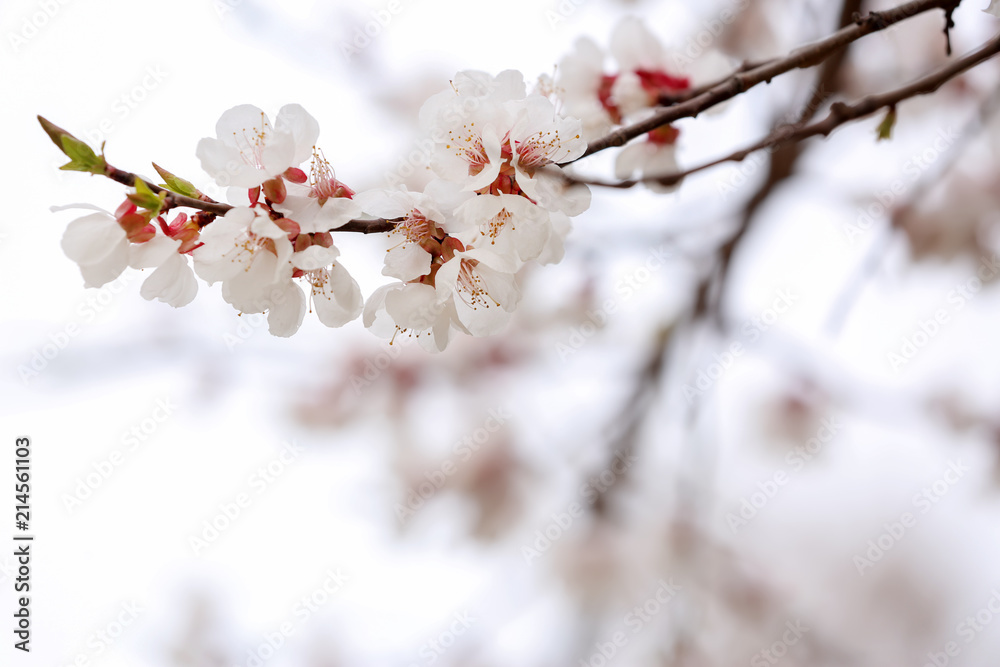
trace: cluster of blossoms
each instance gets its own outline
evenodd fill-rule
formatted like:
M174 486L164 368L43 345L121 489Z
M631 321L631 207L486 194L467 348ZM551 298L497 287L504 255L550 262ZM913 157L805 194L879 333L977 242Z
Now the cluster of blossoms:
M672 71L665 48L638 18L626 18L618 24L611 37L609 52L615 66L610 72L604 68L609 55L592 40L584 37L577 40L573 51L561 61L553 88L554 93L562 102L563 112L581 119L584 137L589 141L606 135L616 127L641 121L653 114L656 108L672 102L677 95L691 88L691 78ZM644 140L634 142L623 148L616 157L615 178L627 179L638 173L642 178L652 179L676 172L675 145L680 132L669 124L647 133ZM647 183L652 189L669 190L653 181Z
M357 196L368 214L401 220L392 232L400 241L387 254L384 273L401 281L379 288L368 301L364 315L365 324L381 335L403 331L429 338L433 347L443 350L453 330L477 336L488 335L503 327L520 298L514 274L528 261L553 262L561 259L570 216L583 212L589 205L590 191L583 185L572 186L545 171L545 166L579 158L587 148L577 119L558 116L553 102L537 93L528 94L520 72L506 71L495 77L480 72L461 72L455 78L450 89L431 97L420 111L421 127L437 140L430 164L437 177L420 193L375 191Z
M578 119L560 115L551 100L536 92L528 93L520 72L506 71L495 77L481 72L459 72L449 89L429 99L421 111L422 126L437 142L430 166L438 177L418 193L402 188L356 192L337 179L333 168L316 145L320 125L298 104L282 107L273 123L263 111L247 104L226 111L216 125L216 137L200 140L196 151L203 168L226 193L229 205L215 203L189 183L157 167L168 183L159 191L132 177L135 190L114 214L102 211L78 219L69 224L62 245L68 256L78 262L88 288L116 279L127 266L155 269L142 286L141 295L179 307L191 302L197 291L196 275L210 284L221 282L223 298L242 313L266 313L271 334L288 337L299 329L307 310L314 310L322 324L336 328L364 314L364 324L383 337L413 336L430 349L444 349L453 331L484 337L503 328L520 297L514 274L528 261L553 262L561 259L570 218L589 207L590 191L545 168L580 157L587 147ZM383 274L398 280L375 291L365 303L357 283L342 265L331 233L345 225L387 221L393 245L386 253ZM179 201L167 199L170 192L221 207L166 221L165 212ZM71 167L115 177L120 172L89 153L97 165ZM55 127L54 139L74 138Z
M668 72L663 48L638 20L625 20L614 32L610 47L618 69L605 72L605 54L590 40L581 40L560 65L558 80L544 80L530 93L520 73L509 69L495 76L475 71L458 72L449 88L427 100L420 112L420 124L433 146L428 165L436 177L418 193L402 187L357 192L341 181L317 144L320 124L298 104L283 106L273 122L260 108L245 104L226 111L216 125L216 137L201 139L196 152L205 171L225 192L228 203L216 202L190 183L154 165L166 182L160 188L112 167L69 133L41 119L46 131L72 160L65 168L104 175L136 188L114 214L100 211L70 222L62 243L67 255L79 263L87 287L97 287L117 277L126 267L154 269L141 287L141 295L178 307L190 303L198 290L196 276L211 284L221 282L222 298L242 313L266 313L270 332L290 337L313 309L324 326L337 327L362 316L365 326L382 337L412 336L428 349L443 350L454 332L485 337L502 329L521 297L515 276L526 262L559 262L572 217L589 208L591 191L556 167L583 157L589 141L622 124L640 120L690 85L688 78ZM396 280L363 299L358 284L341 263L332 231L372 231L374 225L392 239L381 273ZM648 178L673 171L677 130L665 125L621 151L615 169L620 179L639 171ZM170 223L165 214L184 205L199 210L191 216L179 212Z

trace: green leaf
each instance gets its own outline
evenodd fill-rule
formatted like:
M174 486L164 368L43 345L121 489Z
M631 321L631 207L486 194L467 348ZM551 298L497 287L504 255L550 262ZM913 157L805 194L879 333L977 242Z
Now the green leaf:
M202 194L193 184L186 180L177 176L161 167L155 163L151 163L161 177L165 182L163 186L172 191L179 194L196 199L200 198Z
M127 195L128 199L139 207L150 211L151 217L155 217L159 212L162 207L167 194L164 190L157 194L140 178L136 178L134 185L137 192Z
M85 172L98 175L104 174L106 170L106 163L103 156L97 156L91 151L89 156L85 154L78 156L71 156L71 161L59 167L62 170L68 170Z
M96 169L93 165L81 163L74 160L59 167L60 170L77 171L95 174L100 174L103 170Z
M885 117L876 130L877 134L877 141L887 140L891 139L892 131L896 122L897 117L895 107L890 107L890 108Z
M87 172L95 174L103 174L107 166L103 155L103 145L102 149L102 155L98 156L88 145L63 129L55 125L43 117L37 116L38 120L50 138L71 161L59 169Z
M76 138L71 135L64 135L62 138L62 147L65 154L73 161L91 167L95 167L100 166L102 172L104 165L104 160L100 157L85 143Z

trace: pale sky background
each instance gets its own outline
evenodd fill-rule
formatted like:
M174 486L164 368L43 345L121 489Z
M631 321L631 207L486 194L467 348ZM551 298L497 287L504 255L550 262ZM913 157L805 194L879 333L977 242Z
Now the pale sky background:
M150 175L152 160L205 187L194 149L226 108L250 102L274 114L283 103L300 103L320 121L320 143L342 179L356 189L375 187L412 145L418 105L460 69L520 69L529 81L547 72L583 33L606 45L613 21L629 8L666 41L680 43L714 13L676 3L581 3L554 27L545 14L560 3L410 2L349 62L341 44L388 2L218 2L188 0L166 3L4 1L0 8L0 74L7 90L1 111L7 144L0 172L8 207L0 223L2 452L0 469L9 470L13 437L28 434L33 440L33 652L13 665L69 666L81 655L100 667L162 665L193 592L206 595L226 630L211 639L246 661L246 652L293 615L294 605L338 570L350 578L267 665L300 665L311 652L332 648L347 664L425 664L419 648L467 611L477 619L446 662L486 637L490 664L566 664L564 613L571 605L545 565L525 567L518 547L564 505L570 476L559 471L563 454L593 460L592 450L574 451L572 433L584 440L594 426L576 421L603 395L625 390L603 380L651 340L650 324L680 309L691 271L671 266L668 280L657 280L624 306L613 322L614 345L588 346L567 367L549 340L538 365L488 398L512 410L516 434L534 447L537 468L555 482L537 495L540 520L497 549L467 543L451 519L462 515L458 503L430 506L405 541L395 531L387 426L378 420L378 402L368 423L340 430L309 430L295 419L295 408L359 348L374 357L387 348L356 323L329 331L308 315L298 336L276 339L259 326L233 350L225 342L245 322L204 282L194 303L181 310L140 298L141 273L126 272L121 293L83 289L78 268L60 250L60 238L74 211L51 213L48 207L86 201L113 211L125 191L110 181L56 169L64 161L34 120L38 113L93 144L105 138L110 163ZM747 243L730 315L736 324L760 314L783 288L800 296L796 305L728 376L702 418L723 423L720 455L732 461L715 482L723 499L719 523L781 460L744 451L769 391L782 385L781 362L830 379L852 412L835 457L736 542L802 584L802 599L822 609L821 573L795 558L823 541L809 526L844 531L846 561L905 508L909 492L940 476L957 455L974 468L905 548L926 554L927 567L951 594L956 622L1000 584L1000 510L990 477L995 455L970 433L967 442L949 442L907 398L950 386L987 411L1000 399L996 343L998 295L988 288L962 313L948 299L949 291L976 271L972 260L909 267L898 241L837 339L823 332L830 306L885 223L852 244L845 233L866 191L899 179L914 185L901 166L944 128L964 126L971 109L900 123L891 151L870 141L876 118L843 130L806 160L789 190L775 197L769 219ZM590 266L603 293L643 263L663 234L709 224L728 204L718 188L736 172L725 167L692 180L676 195L595 191L593 209L578 219L563 264L538 270L527 302L537 309L556 308ZM766 130L768 106L792 97L806 81L797 74L730 104L722 113L682 123L682 162L715 155ZM380 238L337 238L345 262L367 295L384 280L379 274ZM911 365L895 373L885 355L940 307L953 319ZM996 30L998 23L967 2L956 14L955 49L959 54ZM188 540L242 492L253 504L198 556ZM64 499L117 449L124 461L80 506L69 510ZM463 413L434 426L438 452L482 424L479 408ZM259 495L251 477L294 440L305 448ZM91 639L132 603L143 610L109 650L98 651ZM68 329L79 333L36 376L23 381L19 368ZM177 406L133 452L126 449L124 435L153 416L158 404ZM0 654L7 665L12 583L0 571ZM1000 646L1000 632L992 626L973 647L986 657ZM0 542L9 545L10 494L4 481ZM901 45L878 35L865 47L872 58ZM973 81L995 86L996 67ZM679 428L663 414L663 440ZM795 45L778 32L775 52Z

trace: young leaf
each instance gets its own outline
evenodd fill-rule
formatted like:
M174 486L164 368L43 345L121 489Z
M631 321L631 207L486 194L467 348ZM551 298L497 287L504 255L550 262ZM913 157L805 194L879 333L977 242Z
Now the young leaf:
M88 172L94 174L103 174L107 166L103 154L99 156L85 143L63 129L55 125L43 117L37 116L41 125L50 138L71 161L59 169Z
M128 199L137 206L150 211L151 217L155 217L159 212L166 197L166 192L162 191L158 194L154 193L142 179L136 177L135 184L136 193L127 195Z
M152 163L154 168L165 182L163 186L172 191L185 196L198 199L202 196L202 193L190 182L164 169L155 163Z
M879 141L891 139L891 135L897 118L895 107L890 107L890 108L885 117L876 130L877 134L877 141Z

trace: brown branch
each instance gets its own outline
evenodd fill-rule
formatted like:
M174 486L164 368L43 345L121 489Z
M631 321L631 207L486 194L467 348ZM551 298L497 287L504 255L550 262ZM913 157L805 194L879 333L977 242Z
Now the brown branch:
M772 153L766 178L745 205L735 232L718 250L718 270L714 275L718 283L712 312L720 323L733 256L749 231L759 209L784 181L794 173L797 163L803 152L803 143L784 144ZM809 99L798 114L797 123L801 125L814 118L821 106L833 95L840 91L842 70L851 45L847 45L831 54L822 64ZM843 0L837 27L842 29L848 26L859 16L862 9L862 0Z
M628 188L643 182L657 183L666 186L674 185L688 176L728 162L739 162L757 151L774 148L801 141L817 135L826 136L843 124L866 117L884 108L890 108L907 99L932 93L948 81L1000 52L1000 33L978 49L967 54L952 63L906 85L883 93L866 96L854 104L836 103L832 105L829 113L823 120L810 124L791 124L780 127L754 144L725 156L679 172L658 177L610 183L598 180L580 179L564 174L563 178L570 182L618 188Z
M612 469L618 457L629 457L635 450L641 434L641 428L655 406L655 393L663 383L667 369L666 358L675 330L673 324L661 324L657 331L656 339L644 363L636 375L632 391L621 407L614 423L625 424L620 433L612 439L608 459L603 470ZM594 515L605 516L609 511L609 501L612 493L622 491L629 476L633 471L630 465L624 472L616 474L616 479L612 485L596 490L597 494L593 504Z
M617 130L602 138L591 142L583 155L578 160L608 148L621 146L633 139L657 128L682 118L695 117L705 110L734 97L759 84L768 82L775 77L795 69L803 69L817 65L850 43L867 35L885 29L894 24L932 9L943 9L950 20L951 12L962 0L915 0L883 12L872 12L830 36L798 48L785 57L771 60L745 71L737 71L715 87L693 98L660 111L644 121Z
M857 265L852 276L847 279L832 304L825 322L825 330L833 336L838 335L864 289L865 283L872 278L879 267L894 236L895 229L891 225L886 227L883 234L870 244L864 256ZM1000 89L982 102L978 111L959 133L959 139L952 145L945 163L935 162L936 169L927 169L910 189L910 197L902 202L902 206L914 206L924 198L957 164L970 144L985 131L991 118L1000 110Z
M726 82L735 75L753 70L776 61L778 59L773 58L760 61L754 61L746 60L730 73L699 86L679 91L660 94L657 99L658 106L672 106L692 99L701 95Z
M218 215L224 215L233 208L231 205L220 203L210 199L202 200L189 197L176 193L144 179L140 179L155 193L166 192L166 203L168 208L181 207L193 208ZM110 179L127 186L134 187L138 175L118 169L108 163L104 175Z
M391 219L377 218L375 219L354 219L335 229L329 230L332 232L355 232L364 234L383 233L391 232L395 228L397 223L400 219Z
M219 202L206 198L206 200L192 198L174 192L143 179L142 180L154 193L166 192L166 203L168 208L183 207L196 209L217 215L224 215L235 207L231 205ZM353 232L365 234L390 232L394 229L397 221L380 218L373 219L353 219L337 228L328 231L333 232ZM104 175L112 180L133 188L137 175L108 165Z

